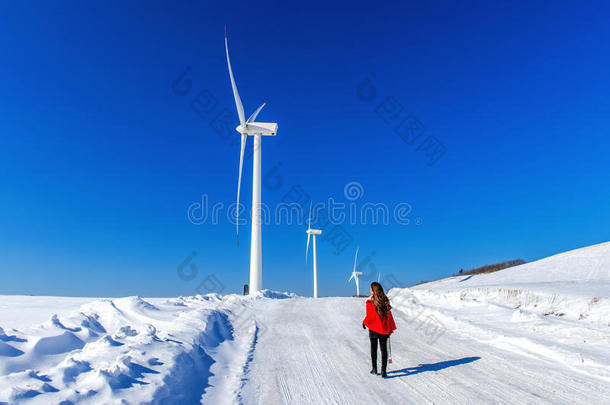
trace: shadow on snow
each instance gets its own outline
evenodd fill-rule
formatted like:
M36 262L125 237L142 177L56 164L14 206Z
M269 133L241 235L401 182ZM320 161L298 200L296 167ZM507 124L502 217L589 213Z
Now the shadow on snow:
M403 377L420 373L428 371L438 371L447 368L463 364L471 363L480 359L480 357L465 357L465 358L453 360L444 361L436 363L428 364L421 364L416 367L409 367L398 370L387 371L388 377L389 378Z

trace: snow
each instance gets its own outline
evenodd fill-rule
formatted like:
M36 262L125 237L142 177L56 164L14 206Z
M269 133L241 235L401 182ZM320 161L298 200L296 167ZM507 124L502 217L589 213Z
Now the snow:
M286 404L437 403L465 404L478 403L504 403L603 404L610 396L610 242L564 253L492 274L454 277L406 289L394 289L389 292L398 329L391 339L393 359L387 380L369 374L370 361L367 331L361 329L365 299L334 297L314 299L266 290L249 296L214 294L172 298L89 298L0 296L0 404L176 404L282 403Z
M481 343L490 344L503 350L524 354L533 358L554 360L576 373L603 381L604 386L610 382L610 296L610 243L604 243L559 254L537 261L489 274L453 277L417 286L412 289L394 290L391 295L394 302L402 300L416 306L433 312L448 330L462 334Z
M30 326L44 322L54 314L61 316L67 315L78 310L81 305L92 301L92 297L59 297L37 296L28 296L14 295L6 296L0 295L0 326L8 326L17 328Z
M0 403L124 403L198 403L207 385L215 346L242 333L235 328L240 317L247 323L246 310L251 302L262 299L294 297L294 295L265 291L249 297L212 295L166 299L143 299L139 297L129 297L114 299L61 299L57 297L1 297L4 306L13 299L20 304L16 311L22 314L21 318L3 311L0 332ZM37 324L42 308L48 317L46 321ZM27 316L34 320L28 324Z

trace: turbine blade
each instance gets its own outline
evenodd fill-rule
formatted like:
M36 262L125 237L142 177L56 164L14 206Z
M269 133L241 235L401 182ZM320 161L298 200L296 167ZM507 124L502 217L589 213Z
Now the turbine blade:
M355 273L356 271L357 256L358 254L359 247L358 245L356 252L354 262L353 272Z
M228 43L226 31L226 24L225 26L225 42L226 54L228 66L231 82L233 92L236 105L236 107L240 122L243 125L245 122L245 117L244 110L237 88L232 71L230 61L228 47Z
M310 238L311 234L308 234L307 240L306 255L306 264L307 262L308 254L308 250L310 242Z
M241 138L240 159L239 166L238 185L237 192L236 223L236 227L237 243L239 246L239 236L238 232L239 222L239 210L240 190L242 173L244 153L246 144L247 135L242 133Z
M254 121L259 113L262 109L267 103L267 101L266 101L250 116L246 122L247 123L249 123L254 122Z
M308 222L308 229L311 229L311 215L312 203L310 203L309 217Z

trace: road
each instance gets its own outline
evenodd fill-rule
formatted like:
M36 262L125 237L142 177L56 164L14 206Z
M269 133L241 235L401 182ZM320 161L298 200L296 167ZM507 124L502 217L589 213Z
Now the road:
M236 338L245 353L239 366L222 364L222 359L217 360L216 373L228 367L238 371L238 381L230 393L211 392L215 397L246 404L356 404L373 403L396 404L472 404L476 403L515 404L541 404L606 403L610 395L610 386L607 382L576 373L559 362L503 350L492 344L484 344L470 340L458 331L447 331L435 342L414 324L407 313L393 310L398 328L392 338L393 365L389 365L389 379L369 375L370 363L368 333L360 326L364 313L364 299L354 298L298 298L280 300L259 300L252 303L258 328L253 330L248 345ZM225 389L229 385L216 382L216 389Z

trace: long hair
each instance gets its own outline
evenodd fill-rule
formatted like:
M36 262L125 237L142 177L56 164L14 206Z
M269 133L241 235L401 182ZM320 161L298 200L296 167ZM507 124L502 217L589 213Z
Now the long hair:
M377 313L380 317L382 319L386 317L391 308L390 302L384 292L383 288L381 284L377 282L372 282L371 287L373 292L372 301Z

